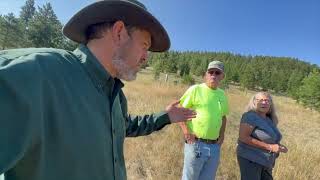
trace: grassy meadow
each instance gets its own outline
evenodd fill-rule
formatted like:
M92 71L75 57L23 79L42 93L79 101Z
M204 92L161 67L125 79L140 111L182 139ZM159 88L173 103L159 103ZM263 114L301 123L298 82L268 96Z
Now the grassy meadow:
M320 180L320 113L306 109L299 105L293 100L287 97L273 96L279 118L279 128L283 135L282 143L288 147L289 152L281 155L277 160L273 173L275 180ZM125 155L128 178L128 180L176 180L181 179L181 175L183 164L183 135L178 125L173 124L166 127L160 131L147 136L135 138L127 138L125 142ZM144 70L139 73L137 80L133 82L126 82L124 91L128 99L129 112L132 114L147 114L161 111L172 101L178 99L184 93L188 86L179 84L174 85L170 76L168 82L163 81L164 77L161 76L159 81L155 81L150 70ZM239 179L239 169L237 164L235 152L240 118L244 108L254 92L249 91L245 92L241 91L236 87L231 87L225 91L229 99L230 109L225 136L225 140L222 147L221 162L218 170L216 179L223 180L228 180Z

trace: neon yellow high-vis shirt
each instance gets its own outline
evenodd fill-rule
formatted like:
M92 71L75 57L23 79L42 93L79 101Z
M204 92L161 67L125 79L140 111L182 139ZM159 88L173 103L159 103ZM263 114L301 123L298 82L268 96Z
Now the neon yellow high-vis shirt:
M228 101L223 90L218 88L214 89L209 88L205 83L202 84L194 85L189 88L181 98L180 101L181 105L186 108L191 108L197 112L197 117L187 122L187 126L189 130L199 138L215 140L215 139L219 138L219 134L222 123L222 117L227 115L229 111Z

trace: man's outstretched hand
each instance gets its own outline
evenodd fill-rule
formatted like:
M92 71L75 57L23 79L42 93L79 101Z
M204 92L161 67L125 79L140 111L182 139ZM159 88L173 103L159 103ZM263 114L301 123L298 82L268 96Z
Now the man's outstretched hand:
M190 109L184 108L179 105L179 101L175 101L166 107L166 112L168 113L171 123L175 123L184 121L191 120L191 119L196 117L196 113L195 111Z

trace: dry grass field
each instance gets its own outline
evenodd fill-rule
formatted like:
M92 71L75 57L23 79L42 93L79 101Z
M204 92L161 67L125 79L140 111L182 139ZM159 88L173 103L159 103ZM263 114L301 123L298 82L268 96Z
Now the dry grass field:
M279 119L279 127L283 135L283 144L287 145L289 152L280 156L277 161L273 172L275 180L320 180L320 113L310 110L304 108L291 99L286 97L274 96L274 100L277 108ZM129 180L176 180L181 179L181 174L183 162L183 142L182 133L177 125L169 125L160 131L144 137L132 138L127 138L125 142L125 155L127 171ZM158 81L154 81L151 71L147 70L143 70L138 76L137 80L133 82L127 82L124 91L128 99L129 112L132 114L147 114L161 111L172 101L179 98L189 86L173 84L170 76L168 82ZM239 179L239 170L236 159L235 151L238 134L238 128L241 115L246 104L254 92L245 92L241 91L235 87L231 87L225 91L229 99L230 109L225 136L225 141L222 147L222 153L220 166L217 173L217 179L222 180L235 180Z

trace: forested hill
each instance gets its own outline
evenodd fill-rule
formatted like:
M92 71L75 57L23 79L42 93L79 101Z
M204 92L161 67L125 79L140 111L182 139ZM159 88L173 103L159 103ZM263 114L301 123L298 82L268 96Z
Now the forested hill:
M224 52L181 52L172 51L164 53L150 53L149 65L152 66L156 74L160 72L171 73L176 73L185 78L192 78L192 76L201 76L206 70L208 63L213 60L221 60L225 65L226 77L224 83L225 84L233 83L241 85L243 88L257 90L265 90L290 96L307 106L315 109L320 110L320 68L316 65L312 65L294 58L284 57L256 56L245 56Z

